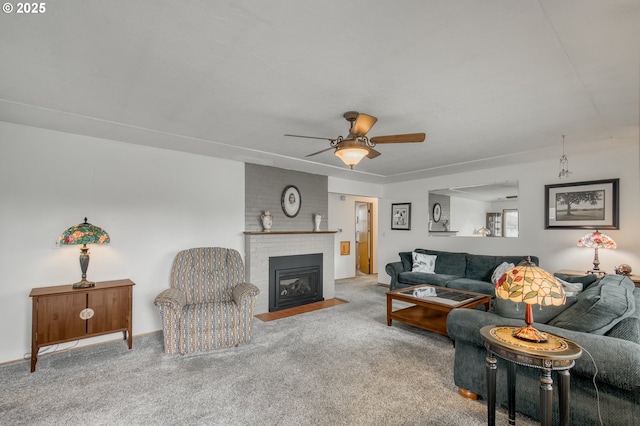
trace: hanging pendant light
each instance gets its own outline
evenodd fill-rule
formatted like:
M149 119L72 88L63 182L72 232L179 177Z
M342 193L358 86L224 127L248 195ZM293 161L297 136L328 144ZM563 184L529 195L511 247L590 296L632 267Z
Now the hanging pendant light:
M558 177L560 178L567 177L567 179L572 172L569 171L568 160L567 156L565 154L565 135L562 135L563 141L562 143L563 145L562 155L560 159L559 169L559 173Z

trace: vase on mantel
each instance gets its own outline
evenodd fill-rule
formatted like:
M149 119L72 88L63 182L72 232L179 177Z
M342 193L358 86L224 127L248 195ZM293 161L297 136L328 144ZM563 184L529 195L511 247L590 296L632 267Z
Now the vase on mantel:
M315 213L314 216L314 220L315 226L314 231L316 232L320 231L320 226L322 218L322 215L318 213Z
M269 210L265 210L261 217L263 228L263 232L270 232L272 225L273 221L272 216Z

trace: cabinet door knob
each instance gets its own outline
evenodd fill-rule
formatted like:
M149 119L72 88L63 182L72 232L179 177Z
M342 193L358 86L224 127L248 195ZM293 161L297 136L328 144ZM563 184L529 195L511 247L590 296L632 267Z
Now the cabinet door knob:
M79 315L81 319L86 320L87 320L93 317L95 312L94 311L94 310L90 308L86 308L82 310Z

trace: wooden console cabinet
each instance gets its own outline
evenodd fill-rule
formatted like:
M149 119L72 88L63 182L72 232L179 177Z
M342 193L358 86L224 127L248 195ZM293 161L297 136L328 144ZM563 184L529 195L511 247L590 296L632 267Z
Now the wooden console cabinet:
M32 333L31 372L35 371L38 352L41 347L117 332L123 332L124 340L128 340L128 348L132 349L132 288L135 284L129 279L98 282L94 287L75 289L70 285L34 288L29 295L32 299Z

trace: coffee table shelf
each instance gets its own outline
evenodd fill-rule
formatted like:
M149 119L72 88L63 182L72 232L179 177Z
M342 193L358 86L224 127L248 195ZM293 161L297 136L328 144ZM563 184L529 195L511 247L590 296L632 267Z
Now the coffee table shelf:
M391 320L395 320L417 327L447 336L446 323L448 312L439 311L425 308L421 306L410 306L412 307L405 308L395 311L393 311L388 319L388 325L391 325Z
M481 305L485 305L485 310L489 311L491 304L491 296L484 294L422 284L387 292L387 325L391 326L393 320L401 322L429 331L448 336L446 325L447 317L450 311L456 308L474 308ZM434 287L437 297L417 297L412 295L414 290L426 287ZM411 306L393 310L393 300L413 304Z

